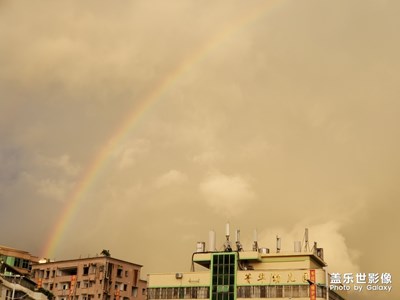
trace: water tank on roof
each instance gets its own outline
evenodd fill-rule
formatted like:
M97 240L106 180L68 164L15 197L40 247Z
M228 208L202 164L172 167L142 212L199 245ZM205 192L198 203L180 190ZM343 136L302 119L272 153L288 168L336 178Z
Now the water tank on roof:
M196 251L198 253L205 252L205 242L197 242Z

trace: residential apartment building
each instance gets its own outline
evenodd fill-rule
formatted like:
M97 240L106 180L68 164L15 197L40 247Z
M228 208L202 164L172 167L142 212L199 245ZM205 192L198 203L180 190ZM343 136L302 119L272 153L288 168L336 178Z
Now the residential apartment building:
M38 263L39 258L30 254L29 252L12 248L10 247L0 245L0 262L2 262L2 269L0 273L7 275L11 275L16 273L23 275L28 275L31 269L32 265Z
M0 276L0 300L17 300L21 299L26 300L48 300L46 295L36 290L36 284L28 278L18 275L14 275L4 276L2 273Z
M36 281L38 285L54 294L56 300L144 300L146 297L146 281L140 279L141 265L106 256L100 256L87 258L41 263L32 266L32 279Z
M20 299L29 300L48 300L47 296L37 290L35 282L30 279L30 273L32 265L38 262L38 257L31 255L29 252L4 246L0 246L0 300L16 300Z

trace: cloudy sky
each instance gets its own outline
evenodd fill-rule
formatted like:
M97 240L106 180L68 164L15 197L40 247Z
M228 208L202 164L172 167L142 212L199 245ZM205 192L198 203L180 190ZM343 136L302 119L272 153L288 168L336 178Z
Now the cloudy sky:
M170 1L0 1L0 244L27 250L36 255L60 259L88 256L109 248L112 256L144 264L143 273L189 270L191 254L199 241L207 241L209 229L217 232L217 246L223 245L224 223L230 222L232 230L240 227L245 249L250 249L254 228L259 231L259 245L274 249L276 234L282 237L283 250L293 250L293 240L302 240L305 226L310 229L310 239L324 249L330 272L388 272L392 274L394 291L389 294L365 293L352 299L396 299L400 298L398 251L400 176L400 103L398 99L400 92L400 5L397 1ZM70 212L50 254L46 249L56 227L71 207Z

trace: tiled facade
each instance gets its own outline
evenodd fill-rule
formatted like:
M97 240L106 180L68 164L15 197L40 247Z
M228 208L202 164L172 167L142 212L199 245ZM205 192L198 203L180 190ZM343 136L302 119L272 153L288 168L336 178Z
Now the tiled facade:
M140 279L141 265L132 263L106 256L100 256L98 257L42 263L32 266L32 279L36 281L38 285L54 294L56 300L145 300L146 296L146 281Z

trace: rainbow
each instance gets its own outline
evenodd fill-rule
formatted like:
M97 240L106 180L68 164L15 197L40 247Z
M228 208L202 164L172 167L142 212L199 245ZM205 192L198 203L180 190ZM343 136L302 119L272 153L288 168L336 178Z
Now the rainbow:
M119 125L112 135L95 156L90 163L82 173L72 192L68 196L66 203L61 212L57 222L50 233L46 243L42 252L42 256L47 258L54 257L71 220L78 209L80 203L84 197L96 182L102 169L106 166L110 156L113 151L138 122L144 114L156 101L164 93L186 72L215 48L240 29L257 20L268 12L276 3L275 1L267 0L260 5L254 7L236 19L224 26L214 35L200 47L181 61L176 67L156 84L153 90L149 93L140 101L140 105L135 107L126 117L123 122Z

